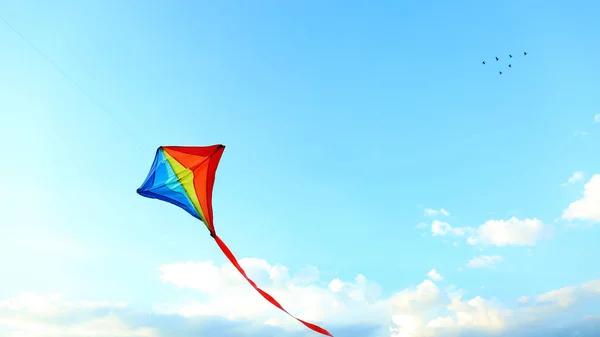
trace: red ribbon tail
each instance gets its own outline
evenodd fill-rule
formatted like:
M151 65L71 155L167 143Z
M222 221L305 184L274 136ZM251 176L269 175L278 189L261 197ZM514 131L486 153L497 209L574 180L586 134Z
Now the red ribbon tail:
M264 291L257 286L255 282L250 279L239 263L236 258L223 241L215 234L213 236L212 232L211 235L215 240L217 244L222 251L229 260L239 272L258 293L262 295L265 299L278 308L310 329L316 332L326 336L333 337L333 335L326 330L316 325L302 320L296 317L291 314L277 301L269 294Z

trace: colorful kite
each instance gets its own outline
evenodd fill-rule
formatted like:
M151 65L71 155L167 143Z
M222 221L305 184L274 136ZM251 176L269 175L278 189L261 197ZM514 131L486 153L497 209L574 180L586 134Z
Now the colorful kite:
M198 147L178 146L162 146L158 148L150 172L141 187L137 189L137 193L145 197L162 200L180 207L196 218L203 222L218 245L228 259L257 292L261 294L266 300L306 326L314 331L327 336L333 337L328 331L318 326L300 319L292 315L270 295L258 287L247 275L229 249L216 233L213 221L212 194L216 171L225 146L220 145Z

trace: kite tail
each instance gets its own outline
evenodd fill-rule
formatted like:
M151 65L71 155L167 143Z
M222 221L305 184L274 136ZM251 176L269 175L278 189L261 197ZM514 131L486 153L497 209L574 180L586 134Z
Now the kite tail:
M265 299L278 308L310 329L316 332L326 336L333 337L328 331L316 325L302 320L294 316L284 309L282 305L278 302L270 295L261 289L248 277L246 273L240 265L236 258L233 254L221 239L215 234L211 233L211 235L215 240L217 244L229 260L235 267L239 272L250 284L256 291L262 295Z

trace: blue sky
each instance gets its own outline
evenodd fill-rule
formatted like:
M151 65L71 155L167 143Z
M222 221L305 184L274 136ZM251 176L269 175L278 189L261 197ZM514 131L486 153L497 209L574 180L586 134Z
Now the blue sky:
M1 0L0 14L94 98L88 97L6 25L0 24L0 112L0 141L6 144L0 174L2 184L0 262L5 271L0 293L0 301L27 293L63 293L83 301L129 301L132 312L145 312L163 304L206 300L192 289L178 289L174 284L185 282L159 269L187 261L212 261L219 266L226 262L203 225L178 208L135 194L147 173L158 145L227 145L217 176L214 194L215 222L220 234L238 257L251 257L286 266L296 281L319 269L317 285L325 289L334 278L350 282L360 273L377 284L383 299L420 285L433 268L445 278L434 285L440 289L460 288L467 298L479 296L516 311L520 296L531 297L600 279L597 214L600 174L598 106L600 48L593 37L600 28L595 15L600 5L592 1L536 1L458 2L382 1L370 5L365 2L176 2L106 1L96 3L12 1ZM599 301L589 300L573 311L572 322L600 312ZM481 256L500 256L492 267L471 269L466 263ZM451 215L426 216L426 209L443 209ZM579 199L571 221L560 217ZM508 54L514 54L513 69L505 68ZM276 309L266 308L264 317L277 316ZM241 283L239 288L252 296L252 289ZM435 235L434 228L455 228ZM566 182L576 172L582 172L581 178ZM213 293L214 304L226 300ZM501 63L505 74L497 75Z

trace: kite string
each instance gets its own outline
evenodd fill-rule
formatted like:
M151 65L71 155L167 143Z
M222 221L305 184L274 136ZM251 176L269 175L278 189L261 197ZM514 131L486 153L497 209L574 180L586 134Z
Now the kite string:
M17 35L31 47L41 56L65 78L85 95L94 104L108 116L114 120L123 130L131 136L134 140L139 141L139 140L121 121L102 104L96 99L86 90L71 77L59 66L53 61L40 49L11 24L0 14L0 20Z
M223 241L215 233L211 233L211 235L215 240L217 244L222 251L238 271L248 282L248 283L268 301L275 306L310 329L316 332L326 336L333 337L333 335L323 328L311 323L307 322L296 317L290 313L276 300L272 296L261 289L256 285L256 283L249 278L233 254Z

